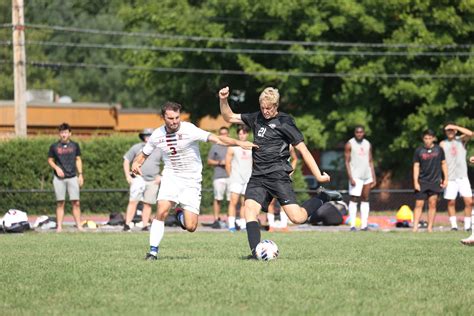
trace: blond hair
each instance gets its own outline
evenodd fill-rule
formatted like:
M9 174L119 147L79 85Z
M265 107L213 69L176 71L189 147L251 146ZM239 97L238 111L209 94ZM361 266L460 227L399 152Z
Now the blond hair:
M269 103L275 106L278 106L279 104L280 95L278 91L278 89L271 87L266 87L262 92L259 97L259 101L261 105L262 101L266 102L264 103Z

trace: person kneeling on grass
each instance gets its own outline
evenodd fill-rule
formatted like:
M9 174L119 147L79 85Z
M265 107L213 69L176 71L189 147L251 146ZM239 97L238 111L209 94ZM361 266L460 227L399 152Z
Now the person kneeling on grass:
M294 120L290 115L278 111L279 101L279 93L277 89L271 87L264 89L259 98L260 111L242 114L233 113L228 103L229 87L225 87L219 91L220 105L220 111L225 121L230 123L245 124L253 131L254 143L259 146L253 149L253 165L252 174L246 189L244 202L248 241L252 253L248 259L255 259L255 248L260 242L261 236L257 217L261 209L265 211L273 198L277 198L283 209L293 223L305 223L323 203L319 198L313 198L303 203L302 208L297 204L296 197L289 174L293 171L288 160L290 156L290 144L301 154L303 160L317 180L321 183L330 181L329 175L321 172L313 157L303 141L303 135L296 126Z
M162 151L162 157L164 165L158 197L158 208L156 216L152 223L150 230L150 250L146 255L145 260L156 260L159 252L159 246L164 234L165 220L171 208L179 203L184 211L177 211L176 215L178 222L182 228L192 233L197 229L199 211L201 199L202 164L198 141L210 142L227 146L239 146L245 149L250 149L257 146L250 142L237 140L226 136L217 136L203 130L188 122L180 122L181 105L173 102L166 102L161 109L161 114L164 120L165 124L154 131L140 153L135 158L132 165L132 173L136 175L142 175L141 166L154 150L158 149Z

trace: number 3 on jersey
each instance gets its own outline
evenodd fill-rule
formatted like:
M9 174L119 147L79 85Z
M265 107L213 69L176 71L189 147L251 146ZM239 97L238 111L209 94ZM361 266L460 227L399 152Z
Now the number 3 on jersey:
M264 137L265 131L266 133L266 129L265 127L261 127L258 132L257 135L260 137Z
M177 152L176 147L170 147L170 154L172 155L176 155Z

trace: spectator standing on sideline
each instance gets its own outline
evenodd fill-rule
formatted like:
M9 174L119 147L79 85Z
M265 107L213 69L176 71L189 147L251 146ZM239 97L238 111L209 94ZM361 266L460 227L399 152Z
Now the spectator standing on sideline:
M449 219L451 226L451 230L458 231L456 213L456 199L458 194L463 198L465 207L464 210L464 229L467 231L471 230L472 202L472 194L471 185L468 177L466 144L474 134L471 130L450 123L445 125L444 130L447 138L439 144L443 148L448 169L448 182L444 192L444 197L448 202L448 209ZM455 136L459 132L461 136Z
M160 173L160 163L162 158L162 154L160 150L154 150L143 164L141 168L142 175L136 175L132 179L130 165L136 156L140 153L154 130L148 127L139 134L139 138L143 141L132 146L123 157L123 168L125 176L130 187L130 195L126 213L124 231L130 231L130 224L135 214L139 202L143 201L142 218L143 226L142 230L147 231L150 219L152 209L152 205L156 205L159 186L161 180Z
M228 148L228 147L218 144L213 144L208 154L208 158L207 163L214 168L213 183L213 191L214 197L213 204L214 222L211 228L221 228L220 217L221 208L224 197L229 201L230 200L229 181L229 176L226 171L225 166L225 160ZM229 129L226 127L221 127L219 130L219 136L225 136L225 137L229 135Z
M370 143L365 137L365 130L363 126L356 126L354 130L354 137L349 140L345 146L345 164L349 182L349 193L350 197L349 208L349 219L352 232L357 230L355 226L357 210L359 199L360 201L361 225L361 231L368 231L368 220L370 209L369 199L370 195L370 191L376 184L376 179L373 162L372 153L372 147Z
M225 162L226 173L230 175L229 182L230 200L228 210L228 228L230 232L235 232L236 228L235 224L236 218L236 210L239 200L244 196L247 184L250 178L252 171L252 150L248 149L244 149L238 146L228 147ZM237 129L238 139L241 141L247 141L249 133L249 128L244 125L239 125ZM243 203L241 203L240 214L240 229L245 231L246 225Z
M471 218L471 236L460 241L465 245L474 246L474 211ZM472 164L474 164L474 156L472 156L469 158L469 162Z
M443 149L434 143L435 139L435 135L433 131L429 129L423 132L423 146L418 147L415 152L413 160L413 175L415 195L416 202L414 212L414 224L413 229L414 233L418 230L418 226L425 200L428 199L428 232L432 232L434 222L436 213L436 206L440 192L446 187L448 180L448 173L447 166Z
M60 140L52 144L49 149L48 158L48 163L54 171L53 186L54 186L56 201L57 232L61 232L64 216L65 201L67 192L72 205L72 213L78 230L82 231L81 222L80 197L80 188L84 183L80 145L70 139L72 134L71 129L68 123L63 123L58 127Z

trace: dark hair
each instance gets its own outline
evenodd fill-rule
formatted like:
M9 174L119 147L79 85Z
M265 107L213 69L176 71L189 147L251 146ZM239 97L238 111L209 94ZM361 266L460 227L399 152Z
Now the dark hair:
M424 130L422 136L424 137L428 135L434 137L435 137L435 135L434 131L430 129L426 129L425 132Z
M219 128L219 132L223 130L227 130L225 131L229 132L229 128L225 126L223 126Z
M176 112L181 112L182 106L179 104L175 102L168 101L164 103L161 108L161 115L164 116L165 112L169 110Z
M237 134L241 131L243 131L247 133L249 133L250 129L245 125L240 124L240 125L237 126Z
M71 131L71 128L69 124L67 123L61 123L63 124L59 125L58 129L60 132L66 130Z
M359 124L358 126L357 124L354 128L354 131L358 130L356 129L361 129L365 131L365 127L364 126Z
M443 130L445 130L445 128L449 125L455 125L457 124L453 121L449 121L445 123L443 127Z

